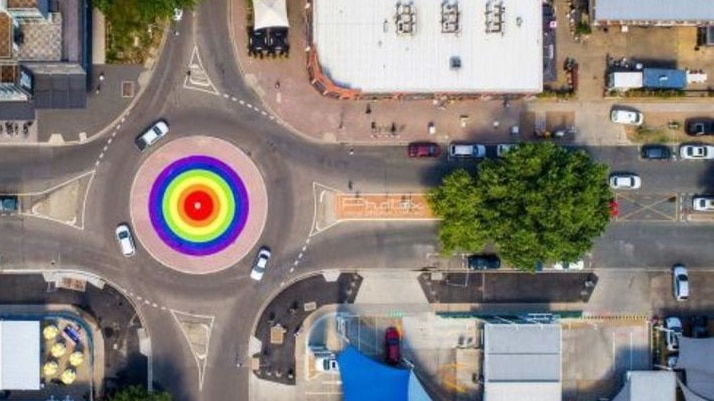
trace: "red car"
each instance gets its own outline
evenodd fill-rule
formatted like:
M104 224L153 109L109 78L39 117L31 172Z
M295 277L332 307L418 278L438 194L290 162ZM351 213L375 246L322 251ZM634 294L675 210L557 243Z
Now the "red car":
M417 158L432 157L438 157L441 152L439 145L435 143L431 142L417 142L409 144L408 149L408 153L409 157Z
M395 327L388 327L385 332L385 360L387 364L394 365L398 365L400 362L400 335L398 331Z

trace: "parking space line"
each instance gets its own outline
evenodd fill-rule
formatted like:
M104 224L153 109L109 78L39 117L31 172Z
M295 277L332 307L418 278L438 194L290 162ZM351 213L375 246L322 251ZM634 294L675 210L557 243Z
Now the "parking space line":
M664 220L669 221L679 221L679 211L681 204L680 196L677 194L671 194L661 195L661 197L653 202L645 204L641 201L637 201L632 197L625 195L617 194L617 199L623 199L637 207L637 209L627 214L623 215L617 217L617 221L654 221L652 220L643 220L631 219L631 217L641 213L649 211L664 217ZM665 202L668 202L673 196L678 204L674 208L674 215L668 214L654 208L656 206Z

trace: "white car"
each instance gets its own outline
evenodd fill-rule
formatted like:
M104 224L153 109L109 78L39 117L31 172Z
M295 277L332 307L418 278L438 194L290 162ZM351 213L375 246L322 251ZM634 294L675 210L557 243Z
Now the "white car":
M714 146L710 145L689 144L680 146L680 157L683 159L714 159Z
M673 293L676 300L681 302L687 300L689 296L689 288L688 273L686 267L682 264L675 264L672 269Z
M183 9L178 8L174 8L173 13L174 13L172 19L175 21L181 21L183 16Z
M573 262L558 262L553 265L553 269L556 270L583 270L585 266L585 261L581 259Z
M619 108L616 107L611 110L610 118L612 122L620 124L630 125L634 125L638 126L643 124L644 118L642 113L637 111Z
M617 173L610 176L609 184L612 189L639 189L641 186L641 180L639 176L635 174L627 173Z
M665 319L665 325L666 333L665 340L668 351L673 352L678 351L679 347L679 338L682 334L683 328L681 320L677 317L669 317Z
M708 212L714 211L714 197L697 196L692 199L692 204L693 210L697 211Z
M498 144L496 150L497 157L502 157L508 152L514 149L519 145L515 144Z
M118 242L122 253L125 257L132 257L135 253L135 246L131 232L130 227L126 224L121 224L116 227L115 234Z
M142 134L135 139L135 143L138 149L143 152L149 147L156 143L160 139L166 135L169 131L169 128L166 122L162 120L155 123L152 127Z
M258 253L254 263L250 274L250 278L256 281L260 281L262 279L267 267L268 262L271 256L271 252L265 247L261 247Z

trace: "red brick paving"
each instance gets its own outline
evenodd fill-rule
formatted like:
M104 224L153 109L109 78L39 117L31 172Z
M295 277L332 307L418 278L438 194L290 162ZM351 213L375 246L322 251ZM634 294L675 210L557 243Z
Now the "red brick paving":
M289 58L265 59L250 58L247 54L247 37L245 0L232 0L232 15L237 61L244 73L244 78L260 96L265 106L294 130L311 139L331 143L379 144L390 143L405 143L418 140L430 140L444 143L457 140L475 140L485 142L507 142L515 139L509 137L508 128L517 123L520 112L520 103L514 102L510 108L504 108L501 101L462 101L447 105L444 110L436 107L431 99L416 101L380 101L370 103L371 113L366 114L367 101L336 100L324 97L310 85L306 67L306 28L303 19L304 2L288 2L289 36L291 51ZM435 122L437 134L430 136L427 131L429 122ZM460 116L469 116L465 127L461 126ZM374 136L371 127L373 121L378 128L378 133ZM390 130L393 122L397 129L396 135L391 135ZM499 128L494 128L494 120L498 120ZM280 81L279 89L275 84Z
M222 140L206 136L192 136L171 141L156 149L143 163L138 171L131 189L130 212L134 232L145 249L158 261L168 267L184 273L193 274L206 274L216 272L230 267L245 257L259 239L267 219L267 191L261 174L249 157L236 147ZM163 242L153 228L149 215L148 200L151 188L161 171L169 164L183 157L194 155L203 155L215 157L233 168L243 181L248 194L250 210L246 224L235 243L222 251L212 255L196 257L178 253Z

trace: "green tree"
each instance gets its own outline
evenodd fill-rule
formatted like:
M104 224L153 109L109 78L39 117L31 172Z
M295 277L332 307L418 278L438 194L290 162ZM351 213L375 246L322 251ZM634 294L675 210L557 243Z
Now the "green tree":
M141 20L149 23L162 18L167 18L173 15L173 8L191 9L195 6L198 0L94 0L92 4L110 18L116 13L125 14L132 14L125 11L129 9L141 16Z
M464 170L458 170L444 178L442 185L432 190L427 197L435 214L442 219L439 237L444 252L463 251L479 251L489 244L494 245L503 259L522 270L533 271L538 262L574 261L591 249L594 238L603 233L609 221L609 202L612 196L607 184L607 166L595 162L583 151L570 151L550 143L524 143L506 154L503 159L483 161L479 166L477 174L473 176Z
M148 392L143 386L131 386L122 389L107 399L107 401L171 401L171 397L169 393L165 392Z

